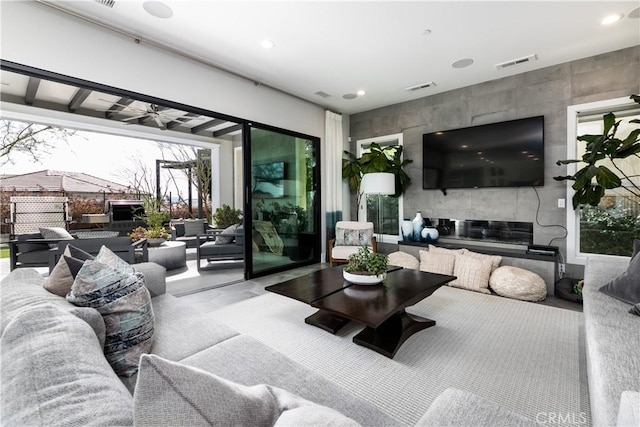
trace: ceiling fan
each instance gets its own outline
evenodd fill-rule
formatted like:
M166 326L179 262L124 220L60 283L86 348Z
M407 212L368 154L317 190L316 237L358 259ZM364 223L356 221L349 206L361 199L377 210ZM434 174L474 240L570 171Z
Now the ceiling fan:
M122 121L127 122L138 120L153 120L159 129L164 130L167 130L167 123L174 122L186 123L191 120L191 118L185 117L176 117L170 115L170 110L165 111L164 109L156 104L148 103L144 109L135 107L128 105L103 99L101 100L112 104L110 109L104 110L96 110L104 112L123 114L123 110L132 110L139 113L135 116L122 119Z

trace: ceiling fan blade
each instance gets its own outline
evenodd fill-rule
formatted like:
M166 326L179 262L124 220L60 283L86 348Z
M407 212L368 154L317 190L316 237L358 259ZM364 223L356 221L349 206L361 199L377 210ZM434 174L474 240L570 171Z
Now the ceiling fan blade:
M126 121L135 120L147 117L147 115L142 114L144 115L133 116L135 117L129 117L121 120Z
M165 130L166 128L165 124L160 118L156 116L157 117L153 117L155 121L159 128Z

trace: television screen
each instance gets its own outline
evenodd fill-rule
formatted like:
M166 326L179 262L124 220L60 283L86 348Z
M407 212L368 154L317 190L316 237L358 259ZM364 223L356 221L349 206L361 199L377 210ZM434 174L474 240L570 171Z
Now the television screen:
M426 134L423 135L423 189L477 188L492 187L544 186L544 116L528 118Z
M280 198L284 196L285 161L255 165L252 167L253 187L254 196L272 198Z

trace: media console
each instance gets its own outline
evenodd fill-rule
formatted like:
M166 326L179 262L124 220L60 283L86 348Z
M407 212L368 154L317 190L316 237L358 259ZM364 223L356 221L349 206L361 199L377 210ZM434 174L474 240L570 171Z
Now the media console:
M556 253L552 254L532 253L528 250L527 246L519 247L515 245L494 245L468 240L452 239L440 238L435 246L451 249L457 249L464 248L476 252L491 255L498 255L502 256L502 261L501 265L507 265L522 268L533 272L541 276L546 283L548 295L554 295L555 282L559 279L558 270L558 258ZM411 254L420 259L419 251L428 248L429 243L410 241L400 241L398 244L398 250Z

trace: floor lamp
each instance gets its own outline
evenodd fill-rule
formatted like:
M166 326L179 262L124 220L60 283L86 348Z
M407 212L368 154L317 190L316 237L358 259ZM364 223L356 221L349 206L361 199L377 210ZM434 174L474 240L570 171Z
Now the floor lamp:
M378 195L378 222L379 242L382 243L381 239L382 235L382 198L379 196L387 195L391 195L395 194L395 175L391 173L375 172L377 173L370 173L364 174L362 178L361 189L363 194L374 194Z

